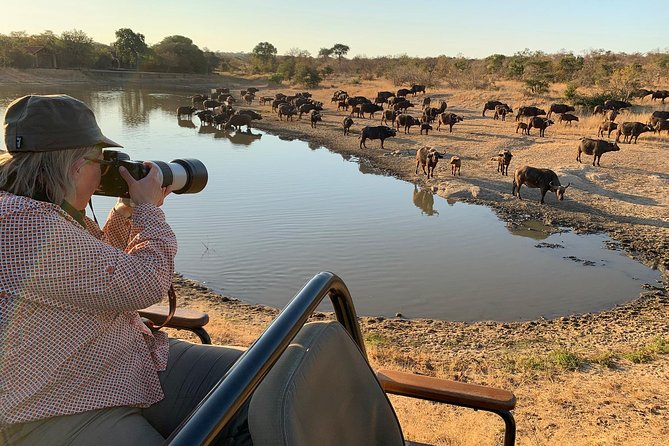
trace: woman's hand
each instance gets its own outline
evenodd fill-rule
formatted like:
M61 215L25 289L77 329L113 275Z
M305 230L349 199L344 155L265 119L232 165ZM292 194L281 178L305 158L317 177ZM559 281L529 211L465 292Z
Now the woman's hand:
M144 161L144 165L149 168L148 174L143 178L139 180L135 180L123 166L119 166L119 173L128 185L129 192L131 200L137 205L146 203L150 203L160 207L163 203L164 199L172 190L172 186L162 187L162 180L158 166L149 161Z

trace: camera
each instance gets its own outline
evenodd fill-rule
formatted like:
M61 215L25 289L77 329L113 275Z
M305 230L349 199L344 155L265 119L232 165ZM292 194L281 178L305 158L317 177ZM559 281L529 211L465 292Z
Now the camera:
M102 174L100 185L94 194L99 195L130 198L127 182L120 176L119 167L123 165L134 178L138 180L148 175L149 169L140 161L131 160L128 154L115 150L103 149ZM161 161L153 161L158 167L162 175L162 187L172 185L174 193L179 194L200 192L206 186L208 179L208 171L202 162L196 159L176 159L168 163Z

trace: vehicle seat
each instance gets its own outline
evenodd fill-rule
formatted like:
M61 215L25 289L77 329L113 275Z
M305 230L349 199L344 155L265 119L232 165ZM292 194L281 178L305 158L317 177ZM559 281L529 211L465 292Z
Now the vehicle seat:
M253 394L249 410L249 426L254 446L269 446L284 445L289 446L334 446L347 445L382 446L404 445L402 432L394 411L372 370L360 350L339 322L313 322L304 326Z

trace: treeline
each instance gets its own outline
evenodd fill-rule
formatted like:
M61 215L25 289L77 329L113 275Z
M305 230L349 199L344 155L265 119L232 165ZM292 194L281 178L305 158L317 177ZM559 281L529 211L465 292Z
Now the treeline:
M232 54L199 49L189 38L182 36L168 36L156 45L147 46L143 35L127 28L116 30L116 41L109 45L96 43L82 31L75 30L56 35L48 31L38 35L15 32L0 36L0 66L21 68L40 67L63 68L109 68L167 72L196 73L226 72L239 75L262 74L278 84L283 81L314 88L333 75L344 75L354 82L379 78L390 79L397 87L420 83L427 86L446 85L456 88L494 90L497 82L508 80L521 81L529 95L541 95L548 92L553 83L567 84L565 96L573 102L588 105L604 98L626 99L637 89L666 87L668 83L669 53L659 51L642 54L615 53L603 50L593 50L581 55L566 52L555 54L526 50L510 56L494 54L482 59L443 56L423 58L410 57L406 55L377 57L358 56L345 58L351 48L341 43L336 43L330 48L321 48L316 56L298 48L293 48L279 56L275 46L269 42L260 42L247 54Z
M217 70L221 62L220 57L211 51L202 50L187 37L177 35L165 37L159 44L148 46L143 35L125 27L116 31L116 41L109 45L95 42L81 30L66 31L59 36L49 31L36 35L29 35L24 32L13 32L8 35L0 34L0 66L5 67L23 68L104 69L132 69L148 71L207 74Z

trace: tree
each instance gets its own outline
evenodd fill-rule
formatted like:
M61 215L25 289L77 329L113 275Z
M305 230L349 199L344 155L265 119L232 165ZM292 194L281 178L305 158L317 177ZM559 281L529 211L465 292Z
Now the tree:
M333 49L329 48L321 48L318 53L318 57L326 59L330 57L333 53Z
M350 50L349 46L342 44L338 43L333 46L331 50L333 54L337 56L340 66L342 57L346 55L349 51Z
M116 40L112 45L116 52L116 55L122 64L124 64L130 68L138 68L140 59L148 53L148 48L143 34L133 32L130 28L121 28L115 32Z
M94 44L93 39L89 37L82 31L75 29L71 31L66 31L61 34L60 41L60 66L63 68L85 68L92 67L96 60L96 55L94 49Z
M272 70L276 57L277 53L277 49L271 43L267 42L260 42L253 48L252 53L253 56L259 64L261 69L266 70Z
M179 35L175 35L164 38L159 44L152 46L155 58L154 62L155 68L165 70L169 72L192 73L200 73L205 74L207 71L207 62L203 52L197 46L193 44L191 39Z

